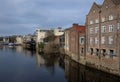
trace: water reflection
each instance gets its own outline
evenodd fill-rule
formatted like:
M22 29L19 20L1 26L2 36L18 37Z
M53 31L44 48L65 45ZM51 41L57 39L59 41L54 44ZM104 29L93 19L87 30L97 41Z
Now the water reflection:
M97 70L86 67L77 63L72 60L67 56L59 54L52 55L40 54L37 52L24 49L20 46L12 48L10 48L6 46L5 46L1 48L0 49L0 66L1 64L0 71L0 82L120 82L120 77L114 76Z
M59 64L59 55L55 56L51 55L40 54L34 51L32 51L24 49L20 46L12 48L10 48L6 46L0 49L0 63L1 67L0 68L0 82L67 82L66 78L63 76L65 75L64 70Z
M66 55L65 62L65 71L66 77L68 80L68 82L120 82L120 77L114 76L107 73L102 72L94 69L83 66L73 61L68 57Z

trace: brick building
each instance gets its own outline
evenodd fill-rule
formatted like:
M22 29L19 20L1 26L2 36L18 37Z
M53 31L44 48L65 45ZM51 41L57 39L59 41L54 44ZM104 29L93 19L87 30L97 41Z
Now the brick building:
M65 48L65 53L68 55L70 55L69 50L69 36L70 30L72 28L68 28L70 29L66 29L64 32L65 32L65 47L64 50Z
M119 64L120 58L120 43L119 39L120 37L119 33L120 29L120 0L104 0L103 4L101 5L97 5L99 4L94 3L90 11L86 17L86 58L87 60L85 61L95 65L103 67L101 68L106 70L106 68L113 69L115 74L119 69L120 71L120 62Z
M85 47L84 49L85 45L85 26L80 25L76 24L73 24L73 26L65 31L65 46L69 53L69 54L71 57L72 58L77 61L78 61L79 57L80 59L80 53L83 57L85 53Z

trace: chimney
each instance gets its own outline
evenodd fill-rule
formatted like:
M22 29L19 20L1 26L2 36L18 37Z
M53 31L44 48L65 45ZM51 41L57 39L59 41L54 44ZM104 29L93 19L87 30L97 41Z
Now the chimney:
M73 28L75 25L75 27L79 25L77 23L73 23Z

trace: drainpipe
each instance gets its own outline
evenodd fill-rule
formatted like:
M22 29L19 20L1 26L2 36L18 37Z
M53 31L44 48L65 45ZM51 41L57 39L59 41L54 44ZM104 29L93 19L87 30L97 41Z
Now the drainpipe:
M87 46L86 39L86 32L85 30L84 37L84 59L86 62L86 53L87 49L86 44ZM85 26L85 28L86 28L86 27Z
M99 66L100 68L101 60L101 9L99 12L99 56L98 54L99 58Z
M79 31L77 32L78 34L78 63L80 60L80 52L79 49L80 51L79 47L80 49L79 44Z

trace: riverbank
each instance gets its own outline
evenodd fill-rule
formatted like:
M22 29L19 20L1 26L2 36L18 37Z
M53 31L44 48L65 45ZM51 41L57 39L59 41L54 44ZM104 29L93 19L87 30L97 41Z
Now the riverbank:
M65 52L65 54L71 58L73 60L79 63L80 64L84 65L85 66L91 67L98 70L111 74L116 75L120 77L120 69L119 66L120 68L119 64L119 60L118 62L116 58L116 60L114 59L115 60L111 59L100 58L93 55L92 56L88 55L80 56L73 54L69 52Z
M68 77L68 80L71 82L119 82L120 81L120 77L115 75L110 74L96 69L83 65L75 61L68 56L65 56L65 68L68 68L66 69L65 69L66 77Z

